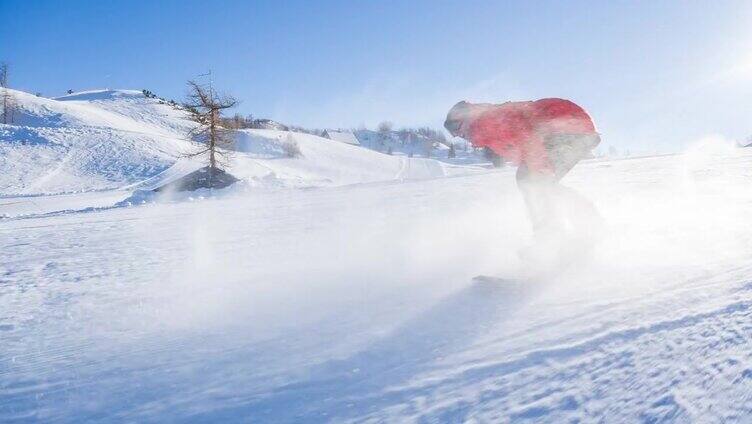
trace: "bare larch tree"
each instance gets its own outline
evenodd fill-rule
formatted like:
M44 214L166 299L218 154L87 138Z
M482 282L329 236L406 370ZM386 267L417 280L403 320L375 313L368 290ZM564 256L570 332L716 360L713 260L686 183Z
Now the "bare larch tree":
M0 96L2 104L2 115L4 124L13 123L13 98L8 90L8 81L9 65L3 61L0 65L0 89L1 91Z
M208 154L210 168L217 168L219 164L224 164L222 160L226 153L218 148L230 146L232 142L233 131L224 127L222 123L222 112L237 105L238 101L230 96L217 94L213 89L211 84L207 85L200 84L194 81L188 81L189 92L183 106L189 114L189 118L198 125L189 133L189 137L205 145L201 150L186 155L190 157Z

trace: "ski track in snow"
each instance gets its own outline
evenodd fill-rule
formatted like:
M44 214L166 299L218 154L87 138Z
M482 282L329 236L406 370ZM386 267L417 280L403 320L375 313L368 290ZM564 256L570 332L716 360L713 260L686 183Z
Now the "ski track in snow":
M752 227L748 222L752 214L752 152L720 152L578 165L564 183L595 201L608 226L594 256L558 277L518 291L470 282L474 274L518 275L517 251L530 237L511 169L461 177L308 189L250 190L202 201L166 203L0 221L0 422L162 421L349 422L752 422ZM107 192L51 198L61 202L100 202L120 196Z

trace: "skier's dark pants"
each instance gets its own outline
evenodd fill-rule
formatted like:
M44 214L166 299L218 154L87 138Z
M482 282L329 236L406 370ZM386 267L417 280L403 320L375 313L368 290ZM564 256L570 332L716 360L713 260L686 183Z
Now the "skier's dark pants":
M596 134L554 134L544 139L544 145L548 154L548 158L554 170L553 175L532 172L524 163L519 166L516 176L517 183L525 201L532 224L536 236L546 235L562 230L567 224L577 226L587 224L573 221L584 216L597 215L595 209L590 202L575 192L558 184L560 180L582 159L587 157L593 148L599 144L601 138ZM565 206L579 210L577 214L567 213L560 209ZM562 205L562 200L566 200L567 205Z

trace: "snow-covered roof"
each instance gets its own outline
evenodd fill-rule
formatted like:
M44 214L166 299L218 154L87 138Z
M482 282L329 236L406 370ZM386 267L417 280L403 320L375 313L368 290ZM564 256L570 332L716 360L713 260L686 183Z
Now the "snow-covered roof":
M325 130L323 135L326 138L348 144L355 145L361 145L356 137L351 131L329 130Z

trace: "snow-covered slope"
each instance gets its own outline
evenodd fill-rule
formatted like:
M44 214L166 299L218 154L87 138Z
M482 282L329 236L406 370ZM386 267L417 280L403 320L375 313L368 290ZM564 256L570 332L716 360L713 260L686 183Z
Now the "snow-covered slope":
M542 279L518 254L531 242L529 223L510 168L483 173L422 159L389 156L311 136L250 129L239 134L231 170L247 183L223 196L173 203L156 202L139 207L109 207L137 188L153 188L191 171L198 164L174 159L187 143L179 138L182 117L132 92L93 92L58 100L23 97L22 125L0 126L0 165L9 172L0 176L4 193L124 186L126 190L0 198L0 276L0 422L177 421L206 422L751 422L752 397L752 151L708 140L681 155L579 163L563 181L598 206L604 229L592 248L570 257L572 265ZM499 285L472 282L478 273L506 278ZM316 187L312 190L259 189L255 187ZM294 143L301 156L288 157Z
M135 187L148 188L175 178L201 165L182 158L195 147L184 137L192 125L181 110L135 91L123 90L104 90L79 93L54 99L38 97L11 89L16 105L13 125L0 125L0 166L4 171L0 178L0 195L25 195ZM245 130L240 132L229 170L252 185L293 186L335 185L378 181L436 177L470 171L430 160L393 157L364 149L345 145L311 135L269 130ZM284 144L297 144L302 155L295 158L286 158Z
M748 422L752 414L752 283L752 150L703 148L683 155L578 164L563 182L594 201L605 221L603 238L591 254L555 278L514 286L473 284L470 279L476 274L495 274L512 279L520 275L519 250L532 238L512 170L453 178L295 190L252 190L242 196L0 221L0 395L0 421L267 422ZM301 150L312 157L322 154L301 141ZM272 143L274 132L257 135Z
M4 171L0 178L0 194L31 194L113 188L143 180L171 166L179 155L191 146L182 138L190 123L183 119L181 112L167 105L145 97L138 91L100 91L62 98L57 100L38 97L20 91L10 90L14 98L14 121L12 125L0 125L0 166Z
M91 91L50 99L11 89L10 92L14 100L13 125L27 127L52 127L57 128L68 127L95 127L126 131L134 131L167 135L183 132L189 127L189 123L183 119L185 114L176 109L155 99L147 98L139 91L131 90L103 90Z
M250 154L237 156L231 168L232 173L244 178L258 180L276 180L286 185L307 186L338 185L393 180L423 179L471 173L472 168L454 166L430 159L390 156L367 149L342 143L303 133L292 133L268 130L243 130L238 139L236 150ZM301 156L296 158L287 158L282 147L286 143L293 143L299 147Z

